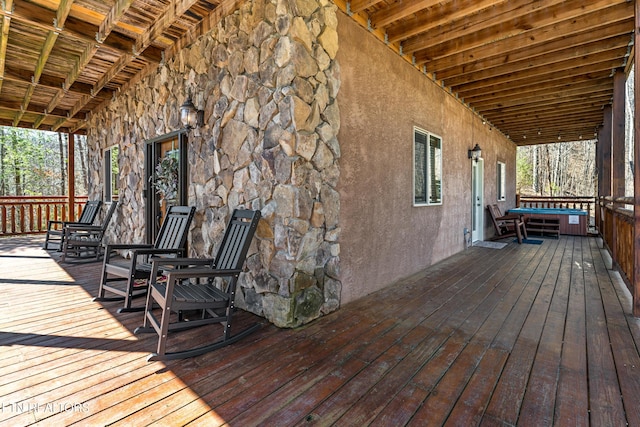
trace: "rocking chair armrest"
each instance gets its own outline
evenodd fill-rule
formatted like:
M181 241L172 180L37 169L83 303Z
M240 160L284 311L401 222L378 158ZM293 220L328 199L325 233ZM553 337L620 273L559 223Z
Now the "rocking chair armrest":
M65 239L76 238L91 238L96 236L100 236L102 234L102 230L100 227L96 228L89 229L85 227L66 227L64 230L64 235Z
M64 227L79 225L92 225L83 222L71 221L66 221L62 222L62 223Z
M185 268L183 269L167 269L163 271L164 275L171 276L172 279L198 278L209 277L221 277L232 276L240 273L243 271L240 269L228 269L220 270L222 269L199 268Z
M77 224L79 225L70 225L64 228L67 230L71 232L86 231L101 231L102 227L101 226L93 225L81 225Z
M115 250L130 249L134 250L136 249L153 248L153 245L147 244L109 244L105 246L107 250Z
M211 258L170 258L156 257L152 257L150 261L159 265L174 265L178 266L201 265L211 265L215 259Z
M497 220L507 221L512 220L517 220L521 219L521 215L515 214L509 214L500 217L494 218Z
M143 248L134 249L132 256L143 255L151 255L158 254L156 255L168 254L166 255L175 254L181 254L185 251L181 248L177 249L160 249L152 247L141 247Z

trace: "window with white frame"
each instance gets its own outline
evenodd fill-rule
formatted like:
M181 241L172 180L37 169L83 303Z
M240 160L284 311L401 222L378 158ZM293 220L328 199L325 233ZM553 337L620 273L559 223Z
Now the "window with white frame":
M414 128L414 205L438 205L442 204L442 138L418 128Z
M118 193L119 165L118 163L119 149L116 145L105 150L104 155L104 201L107 203L113 201L118 200Z
M506 167L505 163L499 162L497 164L497 200L502 201L506 200Z

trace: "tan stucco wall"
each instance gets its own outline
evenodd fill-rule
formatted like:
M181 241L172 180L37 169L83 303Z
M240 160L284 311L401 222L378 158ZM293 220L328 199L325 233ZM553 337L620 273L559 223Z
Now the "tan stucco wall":
M503 209L513 206L515 198L515 145L498 132L490 130L472 111L346 16L340 13L338 29L340 45L337 59L341 67L341 88L338 98L341 114L341 125L338 137L341 149L341 180L338 187L341 198L341 257L342 304L372 292L464 249L463 228L470 227L471 209L471 165L466 152L477 143L482 147L485 161L485 205L496 200L496 163L498 159L507 163L508 202L501 205ZM413 131L415 126L443 137L443 205L413 207ZM485 223L485 236L492 236L493 230L487 217Z

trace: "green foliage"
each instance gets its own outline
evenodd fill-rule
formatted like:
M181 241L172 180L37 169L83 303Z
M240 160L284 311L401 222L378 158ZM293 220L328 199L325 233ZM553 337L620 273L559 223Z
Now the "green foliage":
M531 163L528 158L522 150L518 150L517 155L517 169L516 184L517 192L521 193L522 188L531 188L533 185L533 168Z
M0 195L58 195L63 187L64 175L61 168L66 168L66 152L61 156L60 150L60 142L58 133L11 127L0 127ZM86 184L84 183L75 191L80 194L86 193ZM63 134L63 147L67 146L68 142L66 134ZM79 154L86 156L86 153L75 151ZM65 160L61 166L61 157ZM76 137L76 142L81 138Z
M169 152L160 160L156 166L154 176L151 177L153 186L156 190L156 193L162 198L160 199L171 201L176 199L178 188L178 170L179 164L177 156L177 150Z

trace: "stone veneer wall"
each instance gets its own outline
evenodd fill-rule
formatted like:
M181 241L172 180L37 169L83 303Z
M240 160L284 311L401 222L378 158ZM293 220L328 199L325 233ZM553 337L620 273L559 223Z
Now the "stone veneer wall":
M103 149L116 145L120 147L120 190L121 212L113 221L116 226L110 237L112 241L143 242L145 223L143 189L145 185L144 157L145 141L180 128L178 110L190 89L196 106L204 109L206 126L189 132L189 201L197 210L190 236L190 255L202 257L214 254L231 212L236 207L261 209L263 217L247 261L248 272L242 275L237 305L262 316L281 327L297 326L339 308L341 285L339 278L339 223L340 201L336 188L340 174L338 162L340 149L337 138L340 120L336 97L340 86L339 67L335 59L338 48L336 6L328 0L256 0L243 3L237 11L223 18L214 29L164 63L153 73L117 97L90 120L89 132L92 197L99 197L102 191Z

